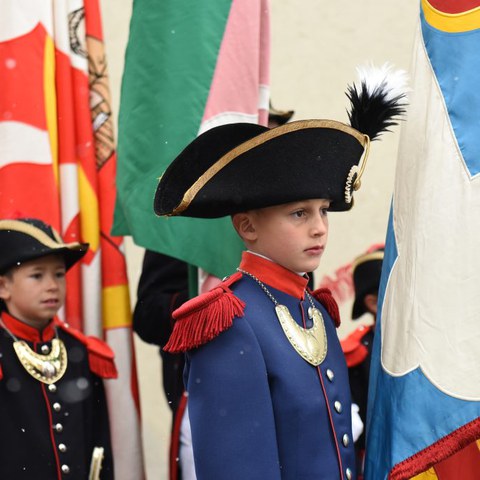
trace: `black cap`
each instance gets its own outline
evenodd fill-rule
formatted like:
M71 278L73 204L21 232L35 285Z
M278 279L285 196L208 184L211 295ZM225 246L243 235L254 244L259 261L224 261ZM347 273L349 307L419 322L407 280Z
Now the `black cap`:
M353 280L355 291L355 298L352 311L352 320L355 320L368 311L364 303L365 296L369 294L378 292L382 266L384 255L384 248L378 248L378 249L368 252L356 258L353 264Z
M270 99L269 106L269 115L268 113L269 124L274 123L278 126L282 125L290 121L294 114L294 110L289 110L285 111L279 110L273 107L271 100Z
M59 254L63 256L65 260L66 268L69 269L85 255L88 249L88 243L77 243L77 242L65 244L59 235L53 228L42 221L37 219L25 218L18 219L8 219L0 220L0 250L2 254L0 258L0 274L4 274L11 268L22 263L51 254Z

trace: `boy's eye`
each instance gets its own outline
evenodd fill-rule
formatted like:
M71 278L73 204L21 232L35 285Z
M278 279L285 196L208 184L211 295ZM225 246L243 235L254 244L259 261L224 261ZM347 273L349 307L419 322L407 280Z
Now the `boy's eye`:
M67 272L63 271L58 271L57 273L56 271L56 276L57 278L61 278L65 277L65 273Z
M323 216L327 216L328 212L328 208L323 208L322 210L321 208L321 213Z
M29 276L32 278L36 279L40 279L42 277L41 273L33 273Z
M299 210L294 212L293 211L293 216L297 218L300 218L304 216L305 215L305 211L303 210Z

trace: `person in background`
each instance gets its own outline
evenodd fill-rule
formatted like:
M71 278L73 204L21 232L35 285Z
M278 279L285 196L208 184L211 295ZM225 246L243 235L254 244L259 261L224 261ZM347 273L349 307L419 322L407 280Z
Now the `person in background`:
M347 363L353 403L358 406L358 412L364 425L366 424L370 363L377 311L378 294L384 251L384 246L375 246L355 259L352 268L352 272L355 296L352 312L352 320L357 320L367 314L372 318L373 322L367 325L361 325L345 338L341 342ZM357 461L357 480L363 479L363 464L365 453L365 431L356 439L355 446Z
M101 470L101 480L114 479L109 422L103 379L117 377L113 353L106 343L94 337L88 337L58 319L55 315L64 304L66 292L65 272L87 254L88 244L73 243L65 244L54 229L39 219L0 219L0 296L1 302L0 337L0 424L4 440L0 452L0 479L87 479L91 470Z

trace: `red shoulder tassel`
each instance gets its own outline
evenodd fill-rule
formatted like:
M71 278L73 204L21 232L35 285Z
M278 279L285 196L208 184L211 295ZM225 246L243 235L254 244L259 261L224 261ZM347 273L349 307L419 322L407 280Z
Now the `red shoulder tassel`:
M92 372L102 378L118 378L118 373L114 361L114 352L107 343L97 337L89 336L88 337L78 330L69 326L62 321L56 319L55 321L56 325L83 344L87 348L88 354L89 366Z
M323 305L329 314L332 318L337 329L341 323L340 315L338 305L331 292L328 288L319 288L313 292L314 297Z
M1 364L0 366L0 380L4 379L3 378L3 372Z
M228 287L240 278L242 274L234 274L228 280L210 291L188 301L172 314L175 321L173 332L164 348L166 352L175 353L184 352L204 344L232 326L233 318L243 316L245 306L244 302L237 298Z
M118 373L114 361L114 353L110 347L106 343L95 337L89 336L86 344L88 351L89 364L91 371L100 377L110 379L118 378Z

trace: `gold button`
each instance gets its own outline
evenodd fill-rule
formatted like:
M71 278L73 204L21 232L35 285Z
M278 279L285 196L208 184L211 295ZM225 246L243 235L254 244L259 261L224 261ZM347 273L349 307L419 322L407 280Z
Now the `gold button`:
M61 404L57 402L56 401L53 405L53 409L57 412L59 412L61 409Z
M60 423L58 423L53 427L54 429L57 433L61 433L63 430L63 425Z
M48 388L49 392L54 393L57 391L57 388L55 384L52 384L48 385Z
M351 480L352 478L352 470L351 472L350 468L347 468L345 472L347 480Z
M61 466L62 473L67 474L71 473L70 472L70 470L69 466L64 464L64 465Z
M349 440L350 442L349 436L348 434L344 434L342 438L343 445L346 447L349 445Z
M342 405L340 401L335 401L334 403L334 407L337 412L337 413L341 413L342 411Z
M331 369L327 369L326 372L327 377L330 382L332 382L334 378L334 373Z
M59 451L63 453L65 453L67 450L67 448L65 444L61 443L58 446Z
M48 345L45 344L41 346L41 352L44 354L48 354L50 351L50 349Z

